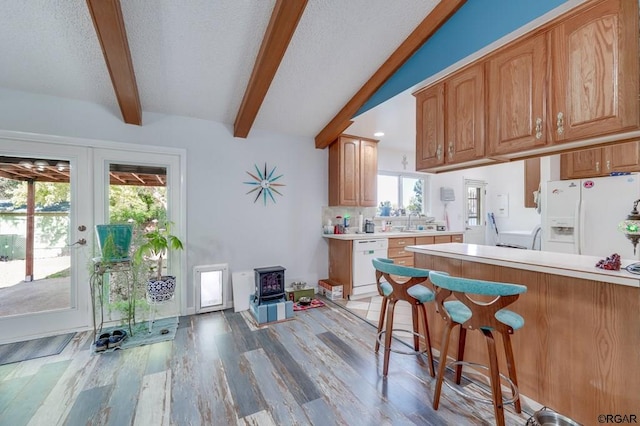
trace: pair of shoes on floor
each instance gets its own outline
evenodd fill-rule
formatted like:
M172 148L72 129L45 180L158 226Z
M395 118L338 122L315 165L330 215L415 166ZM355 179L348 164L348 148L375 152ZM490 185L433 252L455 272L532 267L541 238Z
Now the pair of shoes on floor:
M104 333L99 336L95 343L95 352L100 352L105 351L108 347L109 339L111 335L109 334L111 333Z
M127 332L122 329L117 329L110 333L104 333L99 336L95 343L95 352L101 352L110 349L120 347L122 343L127 337Z

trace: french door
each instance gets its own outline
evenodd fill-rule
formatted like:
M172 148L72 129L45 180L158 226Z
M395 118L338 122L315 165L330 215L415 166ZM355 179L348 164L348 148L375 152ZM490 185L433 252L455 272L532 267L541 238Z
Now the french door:
M105 223L127 221L134 224L134 238L139 230L149 225L152 217L158 226L170 222L172 234L177 235L186 245L186 231L184 223L184 190L181 186L184 182L180 155L152 150L140 151L128 146L121 149L97 148L93 151L95 223ZM186 288L186 275L183 270L184 260L184 251L171 251L165 263L167 274L176 276L176 284L175 295L172 301L155 308L160 316L175 315L186 312L187 297ZM133 200L126 198L132 187L137 191L146 202L146 211L155 210L148 218L135 220L122 211L122 207L131 204ZM135 293L140 297L144 298L147 276L141 277L133 284L142 287ZM117 302L117 289L110 286L108 303ZM110 320L118 320L118 312L110 313Z
M93 235L93 206L90 149L85 147L43 142L16 140L0 136L0 177L2 186L3 206L0 215L0 343L56 334L89 327L90 321L89 289L88 284L89 272L87 266L90 258Z
M60 143L47 137L36 137L26 140L18 136L0 134L0 344L72 331L92 329L93 314L89 283L96 251L95 225L110 222L110 195L115 181L125 175L141 177L135 171L163 170L164 176L157 179L163 186L163 202L167 221L173 222L172 233L179 235L186 247L186 213L184 163L184 153L151 147L138 150L136 145L102 143L93 147L80 145L88 141ZM187 309L186 255L184 250L170 255L167 262L172 274L177 276L176 296L170 314L185 314Z

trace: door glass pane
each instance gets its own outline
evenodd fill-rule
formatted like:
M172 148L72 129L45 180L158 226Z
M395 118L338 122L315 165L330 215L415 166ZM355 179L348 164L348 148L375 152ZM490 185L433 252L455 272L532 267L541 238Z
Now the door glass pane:
M108 222L112 224L123 223L133 224L133 231L131 254L144 242L143 234L156 228L165 226L167 221L167 193L166 182L167 168L163 167L111 163L109 167ZM115 312L121 317L128 315L129 301L131 297L135 300L136 310L145 310L147 306L146 295L147 278L151 276L157 263L154 259L148 259L141 263L132 262L130 274L112 274L108 277L107 292L107 299L113 318L118 316ZM162 275L167 275L168 260L164 258Z
M70 273L70 247L69 243L70 225L69 213L71 205L69 163L61 159L13 157L0 156L0 263L0 317L66 309L73 308Z
M468 187L467 201L468 215L468 226L476 226L480 225L481 212L480 209L480 194L481 188L477 187Z

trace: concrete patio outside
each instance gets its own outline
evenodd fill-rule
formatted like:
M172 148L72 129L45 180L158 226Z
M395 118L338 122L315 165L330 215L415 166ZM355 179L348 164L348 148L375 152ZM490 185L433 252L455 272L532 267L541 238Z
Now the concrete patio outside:
M69 268L70 264L70 256L34 259L34 280L30 282L25 282L25 260L14 260L6 262L0 262L0 317L14 315L68 308L70 304L70 286L68 277L56 278L45 278L51 275Z

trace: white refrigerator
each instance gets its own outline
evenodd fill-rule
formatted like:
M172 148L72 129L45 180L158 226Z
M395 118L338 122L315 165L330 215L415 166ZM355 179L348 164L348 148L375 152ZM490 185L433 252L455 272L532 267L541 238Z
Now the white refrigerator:
M640 247L634 255L633 245L618 228L618 224L625 219L632 209L634 201L640 199L640 179L638 174L625 175L576 180L549 181L543 184L543 200L541 211L543 234L541 247L543 251L571 253L604 257L617 253L624 259L639 259Z

